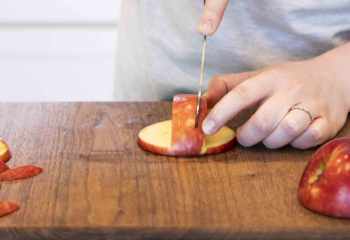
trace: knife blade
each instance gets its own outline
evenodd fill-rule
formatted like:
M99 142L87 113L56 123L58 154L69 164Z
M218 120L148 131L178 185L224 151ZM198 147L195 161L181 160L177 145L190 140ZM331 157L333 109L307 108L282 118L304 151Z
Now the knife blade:
M202 52L202 59L200 73L200 79L198 93L198 99L196 111L195 128L199 127L198 126L198 118L200 106L200 101L202 93L202 86L203 78L204 62L205 58L206 44L206 36L204 36Z
M202 81L203 77L204 63L205 56L206 44L206 36L204 36L202 51L202 59L200 73L200 78L198 94L198 99L196 111L195 126L196 129L198 126L198 120L200 105L200 101L202 93ZM204 0L204 5L205 7L206 0Z

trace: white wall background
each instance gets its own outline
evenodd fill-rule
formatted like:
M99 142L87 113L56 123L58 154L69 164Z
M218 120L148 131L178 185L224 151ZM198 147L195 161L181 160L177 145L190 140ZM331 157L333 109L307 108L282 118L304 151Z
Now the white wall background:
M97 1L87 0L0 0L0 101L108 101L113 100L112 95L117 39L117 30L121 0L101 0Z

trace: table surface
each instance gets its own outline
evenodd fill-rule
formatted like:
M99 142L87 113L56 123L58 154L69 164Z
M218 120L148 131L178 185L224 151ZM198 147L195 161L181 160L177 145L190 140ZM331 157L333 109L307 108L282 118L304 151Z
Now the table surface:
M298 150L289 146L276 150L267 149L261 143L248 149L238 145L230 151L216 155L187 158L179 158L155 155L140 149L137 143L138 132L145 126L171 118L171 103L0 103L0 135L8 144L13 154L12 160L8 163L10 167L29 164L43 167L43 173L30 179L1 183L0 199L17 203L22 208L15 213L0 219L0 239L19 239L24 236L28 239L117 239L159 238L173 239L280 238L350 238L350 220L331 218L308 211L298 203L297 190L301 175L308 161L317 148L306 150ZM255 109L247 109L226 125L235 129L250 117ZM348 120L338 136L350 136L350 124Z

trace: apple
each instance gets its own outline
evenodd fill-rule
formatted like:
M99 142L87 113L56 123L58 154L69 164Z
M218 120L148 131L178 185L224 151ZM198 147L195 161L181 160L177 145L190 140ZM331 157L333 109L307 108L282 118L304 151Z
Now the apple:
M173 100L172 117L172 129L171 140L172 150L178 154L183 155L191 155L200 153L202 149L205 144L205 135L202 129L202 123L206 116L207 106L207 102L203 97L201 98L200 107L198 118L198 126L199 127L195 128L195 123L196 111L198 100L198 96L193 95L182 94L184 95L175 95Z
M12 156L11 152L8 147L6 143L2 140L0 138L0 161L4 162L5 163L10 160Z
M172 113L172 120L169 120L153 124L142 129L139 134L138 141L139 146L145 150L158 154L176 156L187 156L219 153L231 149L236 143L235 132L229 128L224 126L215 135L206 136L202 130L202 123L206 116L207 112L207 104L206 99L202 97L198 119L198 127L195 129L195 124L196 110L198 98L197 95L186 94L174 95Z
M350 218L350 138L337 138L323 145L314 153L305 169L300 182L298 190L298 198L301 204L308 209L329 216L345 218Z

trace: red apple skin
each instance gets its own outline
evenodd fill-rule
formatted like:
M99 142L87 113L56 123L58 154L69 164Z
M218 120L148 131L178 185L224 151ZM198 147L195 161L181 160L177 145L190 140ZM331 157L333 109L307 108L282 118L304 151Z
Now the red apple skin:
M228 150L232 148L236 145L237 141L235 136L233 139L225 144L219 146L211 147L207 148L205 154L214 154L221 153Z
M2 154L0 156L0 161L4 162L5 163L9 161L12 157L12 154L8 146L5 142L6 141L4 141L0 139L1 142L7 146L7 150Z
M305 169L300 182L298 190L298 198L301 204L308 209L329 216L344 218L350 218L350 138L337 138L325 144L318 149L311 158ZM309 179L315 176L317 170L322 163L325 163L325 167L323 171L313 183L309 183Z
M205 118L207 114L207 103L205 98L201 97L200 108L198 118L198 126L196 129L195 126L196 111L198 100L198 96L191 94L180 94L174 96L173 100L172 113L172 151L173 151L180 155L199 155L204 144L205 140L205 135L202 129L202 123Z
M171 152L172 154L171 148L167 148L153 145L148 143L144 141L139 137L138 138L138 145L143 149L150 152L163 155L172 155Z
M172 148L168 148L156 146L148 143L144 141L140 138L138 138L138 145L143 149L150 152L163 155L172 156L180 156L184 157L189 156L203 155L210 154L215 154L224 152L231 149L231 148L235 146L237 142L236 137L230 141L222 145L214 147L208 148L205 153L199 153L185 154L184 155L182 151L177 151Z

